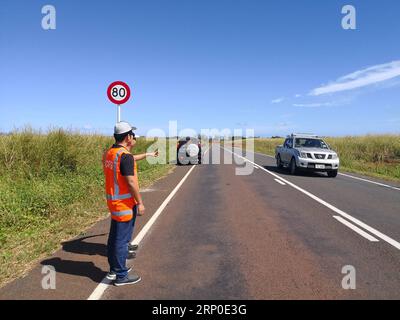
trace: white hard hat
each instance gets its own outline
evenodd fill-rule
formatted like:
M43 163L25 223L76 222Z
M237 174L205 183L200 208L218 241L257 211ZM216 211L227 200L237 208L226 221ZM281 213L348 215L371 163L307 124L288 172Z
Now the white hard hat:
M126 133L130 131L136 130L137 128L132 126L127 122L122 121L117 123L116 124L114 127L114 134L122 134Z

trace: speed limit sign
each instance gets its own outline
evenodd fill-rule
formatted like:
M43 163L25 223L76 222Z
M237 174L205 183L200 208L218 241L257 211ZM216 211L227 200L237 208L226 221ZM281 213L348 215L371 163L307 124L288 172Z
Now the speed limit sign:
M116 81L112 83L108 87L107 91L107 95L110 101L115 104L117 105L117 122L120 122L121 118L121 110L120 105L125 103L129 100L130 96L130 89L128 85L124 82L120 81Z
M120 81L115 81L109 85L108 90L107 88L107 93L109 100L115 104L120 105L125 103L129 100L130 96L130 89L128 85L124 82Z

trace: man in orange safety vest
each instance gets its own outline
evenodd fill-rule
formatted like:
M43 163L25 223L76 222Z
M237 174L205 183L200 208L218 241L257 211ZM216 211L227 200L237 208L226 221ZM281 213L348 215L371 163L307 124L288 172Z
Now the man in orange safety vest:
M145 210L144 204L140 194L137 173L135 169L135 160L131 152L136 142L135 134L133 131L137 129L126 122L118 122L114 128L114 133L115 143L110 149L106 151L103 157L103 169L105 177L105 184L107 203L111 216L111 223L109 236L107 246L108 261L110 266L110 271L107 275L108 280L114 280L114 285L119 286L137 283L142 279L137 275L127 275L131 268L127 268L126 261L128 254L128 244L131 238L133 230L133 219L137 215L143 215Z

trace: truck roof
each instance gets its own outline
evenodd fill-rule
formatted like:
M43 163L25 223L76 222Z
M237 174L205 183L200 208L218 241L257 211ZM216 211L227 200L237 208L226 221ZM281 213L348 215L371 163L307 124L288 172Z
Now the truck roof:
M287 137L295 137L310 138L318 138L318 136L314 134L300 133L293 133L289 136Z

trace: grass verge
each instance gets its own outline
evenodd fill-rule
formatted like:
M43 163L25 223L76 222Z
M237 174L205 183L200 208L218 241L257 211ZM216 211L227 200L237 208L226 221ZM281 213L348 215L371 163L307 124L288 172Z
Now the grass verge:
M50 254L60 247L60 243L78 235L96 222L108 216L104 193L104 183L101 160L102 154L113 142L112 138L95 135L87 135L59 130L53 130L45 134L28 129L22 131L0 136L0 287L25 273L34 263ZM171 171L173 166L166 164L151 165L144 159L138 164L140 187L145 188ZM153 142L139 138L133 153L138 154L146 151Z

